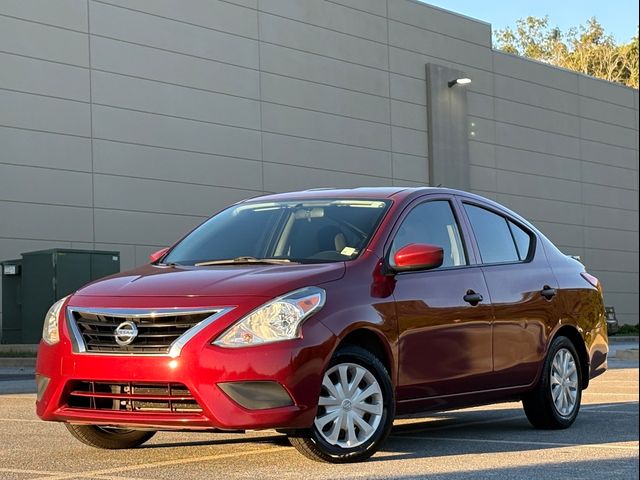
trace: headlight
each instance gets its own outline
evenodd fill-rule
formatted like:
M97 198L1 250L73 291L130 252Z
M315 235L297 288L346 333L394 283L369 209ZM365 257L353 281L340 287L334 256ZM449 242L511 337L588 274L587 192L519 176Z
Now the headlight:
M290 293L266 303L238 321L227 330L212 343L216 345L226 347L242 347L288 340L300 337L300 327L304 320L324 306L325 298L325 291L317 287L307 287Z
M46 315L44 321L42 337L45 342L50 345L53 345L59 342L60 338L59 333L59 317L61 308L68 296L59 300L51 306Z

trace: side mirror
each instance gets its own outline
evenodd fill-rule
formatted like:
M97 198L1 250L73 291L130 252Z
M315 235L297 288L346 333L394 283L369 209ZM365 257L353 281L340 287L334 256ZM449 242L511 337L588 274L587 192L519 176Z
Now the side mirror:
M413 243L400 248L394 255L394 270L399 271L425 270L440 267L443 263L443 257L444 253L443 248L436 245Z
M169 248L168 247L157 251L153 253L149 256L149 260L151 264L156 262L164 256L169 250Z

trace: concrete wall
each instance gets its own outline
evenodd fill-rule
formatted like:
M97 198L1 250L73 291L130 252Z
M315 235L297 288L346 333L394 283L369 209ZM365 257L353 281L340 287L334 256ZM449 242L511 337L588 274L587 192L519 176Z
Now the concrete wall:
M387 185L419 185L429 183L425 63L435 63L463 71L474 81L467 88L471 189L516 209L536 223L567 253L582 255L590 269L604 281L608 304L615 305L621 321L638 322L638 91L604 82L490 50L490 25L409 0L139 0L5 0L0 3L0 259L14 258L25 251L56 246L121 250L123 269L145 262L150 252L170 243L214 211L233 201L267 192L324 186Z

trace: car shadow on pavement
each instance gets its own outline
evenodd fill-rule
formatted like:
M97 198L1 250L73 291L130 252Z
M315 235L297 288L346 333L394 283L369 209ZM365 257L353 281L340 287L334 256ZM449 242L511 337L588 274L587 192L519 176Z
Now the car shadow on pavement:
M210 446L221 445L244 444L256 443L261 444L267 444L279 446L290 446L286 435L273 433L269 430L269 435L257 436L250 436L243 434L239 434L238 437L230 438L211 438L211 435L216 435L216 433L203 432L202 435L207 439L193 441L179 442L147 443L137 448L141 450L164 448L187 447Z
M416 418L414 422L396 425L381 450L386 454L373 457L370 461L379 462L431 456L435 457L471 454L483 454L553 449L557 448L609 444L638 441L638 401L584 405L572 427L564 430L537 430L530 425L521 408L474 411L457 411L423 420ZM616 411L603 416L603 412L611 409ZM630 423L636 427L629 428Z

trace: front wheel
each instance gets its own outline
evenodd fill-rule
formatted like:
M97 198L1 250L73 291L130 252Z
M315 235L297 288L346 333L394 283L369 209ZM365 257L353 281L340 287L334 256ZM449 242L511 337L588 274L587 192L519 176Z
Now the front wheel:
M378 358L370 352L360 347L349 345L338 350L334 355L324 375L318 405L318 411L312 428L290 436L290 443L301 453L312 460L334 463L345 463L363 461L375 453L387 437L391 429L395 411L395 401L393 388L387 370Z
M572 342L566 337L557 337L552 343L544 362L543 368L540 379L535 389L523 399L523 405L527 418L534 427L541 429L562 429L570 427L577 417L581 402L582 384L580 359Z
M155 435L156 431L145 431L93 425L81 425L65 423L65 426L74 437L83 443L90 446L103 449L125 449L134 448L144 443Z

